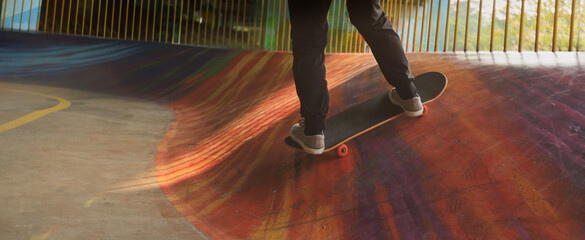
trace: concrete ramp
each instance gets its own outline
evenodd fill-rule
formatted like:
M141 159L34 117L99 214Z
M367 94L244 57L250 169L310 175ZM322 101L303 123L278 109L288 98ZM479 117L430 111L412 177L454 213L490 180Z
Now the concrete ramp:
M174 112L175 117L159 144L153 161L157 182L172 206L200 232L203 238L220 239L585 239L585 67L579 62L585 55L573 53L422 53L408 54L414 75L432 71L443 72L449 79L449 85L442 97L429 105L430 113L424 118L399 118L349 142L350 155L339 159L333 154L314 156L290 149L283 142L291 126L299 120L298 103L291 73L292 57L289 53L216 49L137 42L35 35L0 32L0 82L64 88L136 99L162 105ZM390 89L380 73L373 56L361 54L327 55L327 70L331 99L330 116Z

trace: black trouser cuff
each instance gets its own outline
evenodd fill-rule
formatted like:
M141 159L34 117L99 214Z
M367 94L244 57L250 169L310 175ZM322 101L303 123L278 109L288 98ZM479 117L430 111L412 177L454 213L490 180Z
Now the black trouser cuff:
M305 129L304 131L306 135L313 135L320 134L325 128L324 118L321 117L308 114L305 114Z

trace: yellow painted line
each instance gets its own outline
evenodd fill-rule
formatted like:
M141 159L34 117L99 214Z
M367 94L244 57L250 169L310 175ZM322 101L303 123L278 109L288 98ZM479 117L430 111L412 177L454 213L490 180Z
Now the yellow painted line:
M33 121L46 115L52 112L54 112L68 108L72 104L68 100L58 97L45 94L27 91L21 90L2 88L0 90L4 91L8 91L33 95L40 96L57 100L59 103L52 107L30 113L24 116L17 119L4 124L0 125L0 133L4 132L11 129L18 127Z

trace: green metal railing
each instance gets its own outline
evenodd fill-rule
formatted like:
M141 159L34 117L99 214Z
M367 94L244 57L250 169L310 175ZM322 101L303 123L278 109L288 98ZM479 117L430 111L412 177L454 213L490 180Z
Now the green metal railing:
M74 35L180 44L280 51L291 51L289 34L290 28L286 0L0 0L0 29L16 31L37 31L58 34ZM481 51L583 51L585 47L585 0L381 0L381 5L403 41L406 52ZM347 0L334 0L331 5L328 18L330 28L327 52L368 52L370 48L351 24L345 6Z

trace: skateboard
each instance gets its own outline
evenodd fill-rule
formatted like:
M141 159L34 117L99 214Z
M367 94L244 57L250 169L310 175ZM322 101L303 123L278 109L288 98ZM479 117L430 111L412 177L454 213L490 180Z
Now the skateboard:
M348 154L349 150L344 143L369 131L404 114L403 109L391 102L388 96L388 92L385 92L325 120L326 130L324 130L325 138L325 147L324 152L336 150L338 156L342 157ZM422 116L426 115L429 111L427 104L437 99L445 91L448 80L446 76L438 72L428 72L415 77L414 81L424 107L424 112ZM289 136L285 138L285 143L289 146L304 152L301 146Z

